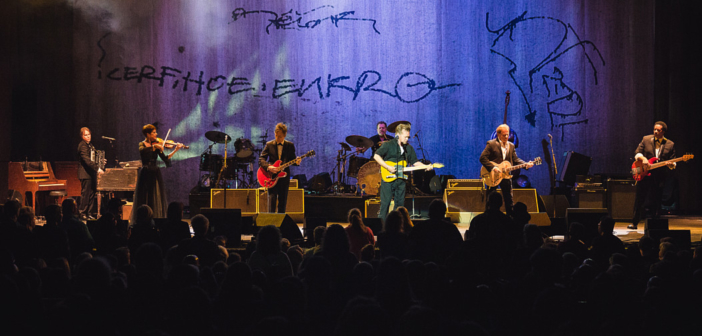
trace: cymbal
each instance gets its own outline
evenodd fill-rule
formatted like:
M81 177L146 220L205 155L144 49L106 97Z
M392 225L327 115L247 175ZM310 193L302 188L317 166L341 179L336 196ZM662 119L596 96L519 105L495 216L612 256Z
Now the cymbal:
M408 121L406 121L400 120L402 121L397 121L392 123L387 127L387 131L393 133L395 133L397 126L401 124L412 124Z
M357 147L369 148L369 147L373 146L373 141L363 136L357 135L352 135L345 138L346 142L352 146Z
M338 143L340 144L343 150L347 151L351 151L351 149L348 144L347 144L343 142Z
M206 132L205 137L209 140L216 143L225 143L225 138L226 136L226 141L227 143L231 142L232 138L228 135L225 133L218 131L210 131Z

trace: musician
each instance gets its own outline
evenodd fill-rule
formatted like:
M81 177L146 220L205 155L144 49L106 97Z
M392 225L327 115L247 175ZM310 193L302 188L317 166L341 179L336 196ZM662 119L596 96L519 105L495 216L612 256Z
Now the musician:
M288 130L286 125L282 123L278 123L275 128L275 139L271 141L267 142L259 158L259 165L261 169L264 169L273 174L279 173L281 169L272 165L280 159L281 164L286 163L291 161L295 161L295 165L299 165L302 158L296 158L294 143L285 140ZM268 211L272 213L276 212L276 202L277 204L277 213L285 213L291 173L289 166L283 170L287 173L287 177L278 179L276 185L268 189Z
M173 151L167 155L163 153L167 146L159 137L155 126L148 124L143 127L142 132L145 137L143 141L139 143L139 151L142 163L142 168L139 173L134 194L133 209L138 209L142 205L148 205L151 209L153 213L152 218L166 218L167 200L165 186L157 161L159 157L165 163L167 168L171 166L171 158L177 151L184 147L181 143L173 144ZM137 211L132 211L131 223L136 223L136 215Z
M501 170L496 165L508 160L512 166L526 163L517 156L514 144L508 141L510 130L509 125L503 124L498 126L496 130L497 138L492 140L487 141L487 144L480 157L480 163L489 171L499 172ZM512 216L513 202L512 183L511 179L503 179L498 186L501 188L507 215ZM498 187L492 187L488 190L488 194L495 191ZM526 166L527 169L533 167L533 163L531 160Z
M91 133L88 127L81 127L80 132L82 140L79 144L77 149L79 161L78 173L78 177L81 183L81 200L79 210L80 219L94 219L97 214L95 194L96 196L97 178L98 174L105 173L99 168L99 164L97 160L97 151L91 143Z
M669 174L664 168L650 171L651 175L638 182L636 186L636 194L633 219L632 224L627 227L636 230L640 220L645 216L647 212L656 219L660 214L663 186ZM653 135L645 135L635 151L635 160L639 160L647 168L649 164L649 159L656 157L661 161L666 161L676 158L674 142L664 137L668 127L664 121L657 121L654 125ZM667 165L671 170L676 167L676 163L670 161ZM647 211L645 209L648 204L650 206Z
M382 144L383 143L392 139L394 139L386 134L387 130L387 124L383 121L379 121L376 126L377 134L369 138L373 143L372 149L373 155L377 151ZM369 147L357 147L357 152L361 153L365 153Z
M395 138L382 144L373 157L380 165L392 173L397 171L396 167L389 164L385 161L395 162L406 161L408 166L412 165L416 167L421 167L427 170L433 169L433 166L424 164L418 161L414 147L407 142L410 136L411 125L407 124L399 124L396 129ZM380 191L381 203L379 216L384 221L389 211L390 202L394 199L395 205L395 210L399 207L404 205L406 186L406 181L399 178L391 182L381 181Z

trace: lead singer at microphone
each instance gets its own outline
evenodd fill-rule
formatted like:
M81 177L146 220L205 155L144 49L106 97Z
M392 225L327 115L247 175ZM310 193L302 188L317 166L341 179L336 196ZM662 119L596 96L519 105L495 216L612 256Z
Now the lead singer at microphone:
M78 173L78 177L81 182L81 200L79 208L79 213L82 220L95 219L97 212L95 198L97 182L97 175L103 173L103 170L99 168L98 162L96 162L96 151L94 147L91 143L91 133L88 127L84 127L80 129L80 133L82 140L79 144L77 149L79 161Z

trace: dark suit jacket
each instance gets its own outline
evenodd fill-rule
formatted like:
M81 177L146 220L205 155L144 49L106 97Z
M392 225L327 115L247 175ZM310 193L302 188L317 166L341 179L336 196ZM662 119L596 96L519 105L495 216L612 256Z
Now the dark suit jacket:
M485 148L482 153L480 157L480 161L483 166L490 172L495 166L491 162L498 164L504 161L503 158L500 144L497 139L488 140ZM517 165L526 163L517 156L515 148L513 143L508 142L508 149L506 157L506 161L509 161L513 165Z
M648 135L644 136L637 148L635 154L642 154L648 159L655 157L654 135ZM670 160L671 159L676 158L675 150L673 141L664 138L664 139L661 145L661 152L659 156L660 161Z
M269 165L274 164L278 159L278 149L275 140L273 140L266 143L266 145L260 155L259 160L259 166L265 170L267 169ZM282 161L281 164L283 164L296 159L295 148L294 144L292 142L285 140L283 146L282 155L280 159ZM286 173L290 174L290 170L288 166L285 170Z
M97 173L98 167L97 163L91 161L90 156L90 148L89 144L82 140L79 144L77 149L79 161L78 174L78 179L94 179Z

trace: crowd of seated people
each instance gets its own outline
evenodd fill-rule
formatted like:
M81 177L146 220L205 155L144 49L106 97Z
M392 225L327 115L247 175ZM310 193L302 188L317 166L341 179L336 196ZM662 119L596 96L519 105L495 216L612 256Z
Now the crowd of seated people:
M32 209L10 200L2 208L0 244L0 296L3 329L7 335L63 334L73 335L477 335L695 335L702 322L702 249L683 250L680 243L666 237L659 243L646 235L636 244L624 245L613 232L614 220L604 216L598 226L599 234L593 241L583 241L583 224L572 223L566 240L557 244L543 234L518 205L512 218L498 211L503 201L498 193L490 194L485 213L474 218L464 237L445 217L447 205L438 199L430 204L430 219L406 223L408 216L398 211L389 212L382 231L371 233L357 210L350 211L348 228L335 224L314 229L314 246L291 245L274 225L262 227L244 252L226 251L226 237L208 238L210 223L202 214L190 218L194 236L186 234L180 204L169 205L169 219L156 226L148 205L136 209L136 223L128 229L121 220L121 203L116 201L99 221L87 225L77 219L74 200L45 208L46 224L37 227Z

